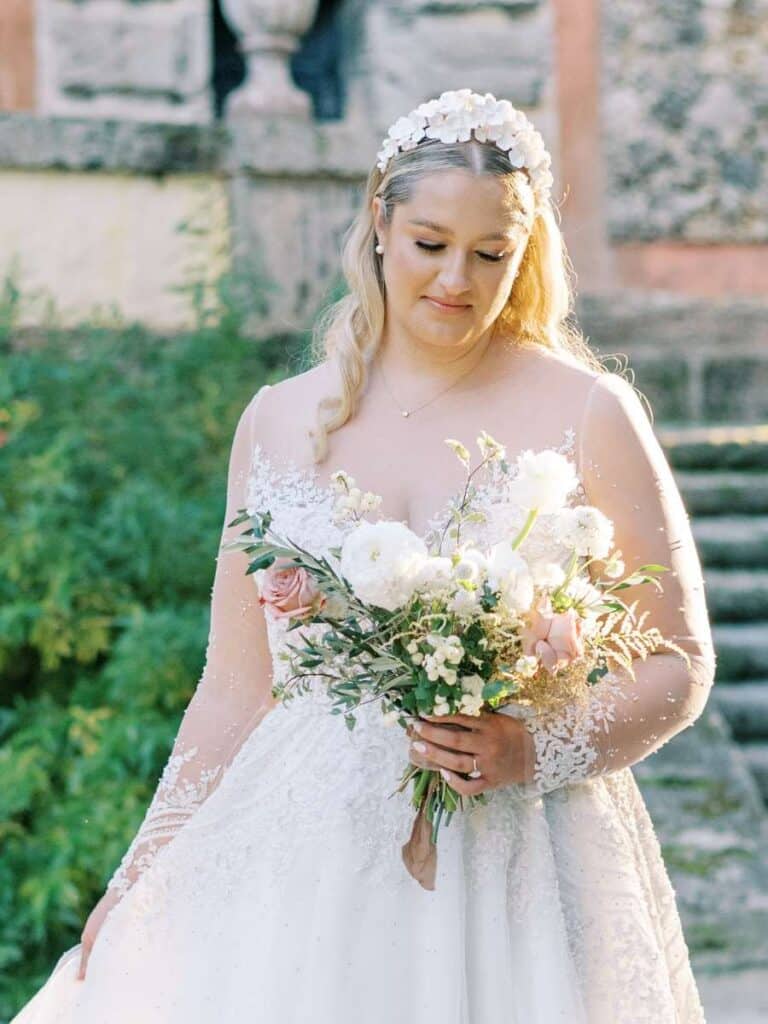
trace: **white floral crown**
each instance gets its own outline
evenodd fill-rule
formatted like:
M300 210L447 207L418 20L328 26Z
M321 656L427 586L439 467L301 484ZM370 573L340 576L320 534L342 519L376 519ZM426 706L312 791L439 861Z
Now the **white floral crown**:
M433 99L421 104L405 116L401 117L390 127L377 156L377 165L383 174L391 158L396 152L414 149L423 138L438 139L443 143L468 142L472 131L479 142L490 141L507 154L512 167L526 169L537 201L542 201L549 196L553 178L550 171L551 159L540 134L525 115L507 100L498 100L491 92L481 96L468 88L443 92L438 99Z

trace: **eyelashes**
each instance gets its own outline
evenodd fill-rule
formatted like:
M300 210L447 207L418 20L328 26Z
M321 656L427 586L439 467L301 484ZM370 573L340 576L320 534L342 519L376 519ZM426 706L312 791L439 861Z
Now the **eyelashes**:
M435 253L445 248L443 244L439 243L431 244L419 241L415 241L415 245L424 251L431 253ZM496 263L500 262L505 258L505 254L498 255L479 252L477 255L488 262Z

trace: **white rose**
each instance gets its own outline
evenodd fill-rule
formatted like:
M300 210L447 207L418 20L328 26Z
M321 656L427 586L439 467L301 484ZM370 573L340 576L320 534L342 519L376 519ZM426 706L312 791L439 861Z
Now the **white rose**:
M563 509L557 519L557 531L560 541L568 547L575 550L578 555L597 558L603 558L610 550L613 538L613 523L596 507L587 505Z
M413 593L417 576L428 556L425 542L401 522L384 521L377 523L362 522L344 538L341 553L340 570L359 599L391 611L407 603Z
M578 486L578 480L573 463L560 453L552 449L546 449L536 453L530 450L523 451L517 458L517 473L508 485L510 498L524 508L529 510L536 509L542 514L549 514L559 511L565 503L567 495Z

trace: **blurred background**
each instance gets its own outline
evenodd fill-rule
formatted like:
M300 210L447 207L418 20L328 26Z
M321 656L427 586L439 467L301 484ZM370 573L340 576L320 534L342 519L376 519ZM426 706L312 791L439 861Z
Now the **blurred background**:
M719 659L714 693L701 720L635 768L670 870L710 1023L768 1021L768 831L768 0L209 0L0 0L0 850L0 1020L7 1020L45 979L62 951L77 941L86 918L138 826L202 667L229 446L239 413L259 386L307 368L309 330L319 310L342 289L339 246L387 126L418 103L452 87L491 91L526 110L551 152L562 227L577 278L579 323L598 354L621 353L653 406L656 428L681 486L703 561Z

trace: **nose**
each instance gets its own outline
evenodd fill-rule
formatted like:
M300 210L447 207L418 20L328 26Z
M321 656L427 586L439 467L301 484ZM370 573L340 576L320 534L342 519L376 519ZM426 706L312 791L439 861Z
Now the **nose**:
M447 256L441 268L438 280L442 293L447 299L458 300L469 290L470 284L467 272L467 257L461 252L457 251Z

